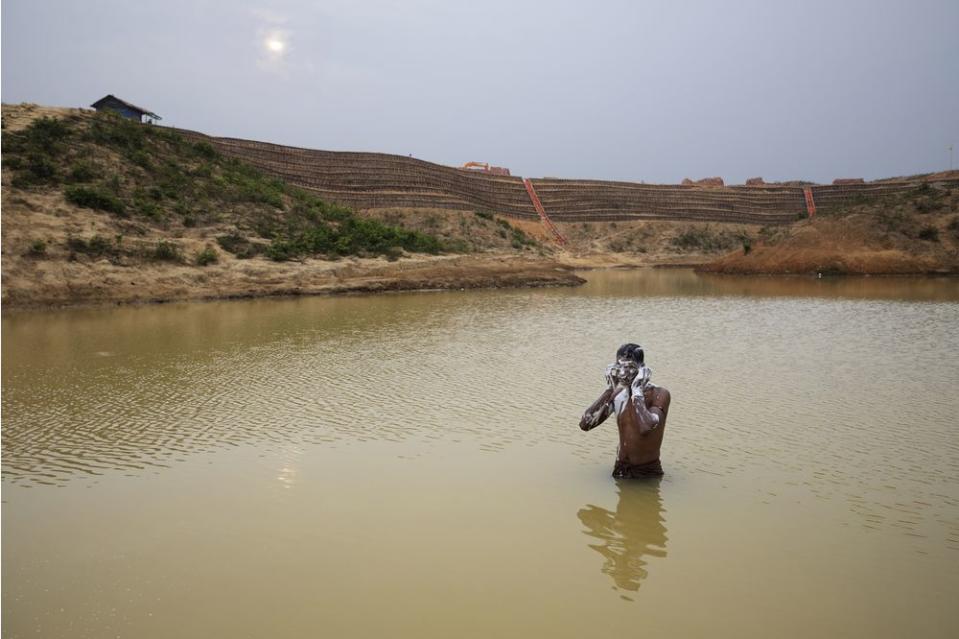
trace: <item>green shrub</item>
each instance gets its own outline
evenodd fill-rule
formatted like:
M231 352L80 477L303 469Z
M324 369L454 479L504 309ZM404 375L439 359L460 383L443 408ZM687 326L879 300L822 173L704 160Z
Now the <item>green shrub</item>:
M521 248L527 246L535 246L537 242L528 236L520 229L515 227L511 227L512 238L511 243L514 248Z
M259 238L270 239L274 239L279 235L280 231L278 223L275 220L267 218L262 218L254 221L253 225L253 229Z
M30 243L27 254L33 257L42 257L46 255L47 247L46 241L42 239L36 239Z
M72 251L77 252L85 253L87 249L87 242L81 238L77 238L73 236L68 236L66 241L66 245L68 249Z
M155 220L159 220L163 217L160 209L154 202L145 200L139 200L135 202L137 212L146 217Z
M226 249L239 259L250 259L264 252L264 246L250 241L242 237L240 242L236 242L232 244L230 249ZM217 238L219 244L221 238Z
M410 252L437 254L444 248L436 237L419 232L386 225L374 220L361 219L351 215L334 226L321 221L311 227L283 232L274 237L266 252L267 256L276 261L290 260L312 255L324 255L332 257L355 254L385 255L394 247Z
M89 249L92 254L99 255L103 255L112 252L112 245L110 241L98 235L94 235L88 242Z
M490 212L485 210L474 210L474 215L480 218L488 220L492 220L494 215Z
M225 235L217 236L216 240L220 247L231 253L236 254L244 249L249 243L248 239L236 232Z
M35 120L20 133L18 142L14 144L14 151L19 147L48 155L57 155L63 150L65 141L71 136L72 130L70 125L66 120L49 117L42 117Z
M26 157L25 162L19 163L21 171L13 183L13 186L21 188L39 184L51 184L57 182L58 174L56 164L47 157L38 153L31 153Z
M142 150L135 150L128 155L131 162L149 172L153 167L152 163L147 153Z
M99 187L74 186L66 189L64 193L67 201L81 207L106 211L119 215L125 215L125 209L123 203L117 196Z
M206 266L210 264L217 263L219 259L217 252L211 245L207 244L203 250L196 253L195 260L196 265L201 266Z
M920 230L918 234L918 238L926 241L939 242L939 231L937 227L931 226L926 226Z
M90 130L90 135L95 142L125 152L131 152L143 148L146 141L146 126L137 122L109 112L100 112L95 115Z
M211 144L205 141L201 141L194 144L193 147L194 152L200 157L211 160L218 158L219 154Z
M37 179L49 181L56 177L57 171L56 167L52 161L42 155L36 154L32 154L28 157L27 168Z
M211 178L213 175L213 168L210 163L205 163L192 170L192 175L199 178Z
M113 244L107 239L99 235L94 235L88 240L72 236L68 236L66 243L67 247L71 252L85 254L93 257L110 256L115 256L120 254L120 242L123 236L117 236L117 243Z
M161 240L157 242L152 254L153 259L160 261L179 262L183 262L183 255L178 245L171 241Z
M13 155L8 153L3 159L3 169L8 170L18 170L23 168L23 164L22 160L19 156Z
M159 140L165 141L176 149L178 149L184 145L185 141L182 135L176 131L162 126L153 125L145 127L145 134L150 136Z
M174 200L178 199L185 194L190 192L194 183L178 163L172 160L168 160L154 171L157 181L156 188L160 191L162 196Z
M59 175L57 158L66 150L65 142L72 134L71 125L65 120L47 117L43 117L35 120L22 130L15 133L5 133L3 137L4 168L19 171L12 181L13 187L22 188L40 184L49 184L57 182Z
M187 139L164 127L146 126L107 112L72 120L41 119L21 133L4 133L4 168L16 171L13 178L22 184L65 182L64 197L74 205L124 216L133 215L165 224L169 218L188 227L219 220L248 228L252 241L235 233L217 238L212 250L217 257L221 249L242 258L266 253L270 258L281 260L320 256L335 259L343 255L383 255L392 260L405 253L433 253L470 250L470 243L464 240L445 242L432 234L417 232L395 225L404 219L399 214L392 225L360 218L350 208L321 200L309 191L292 187L241 161L222 156L210 142ZM204 252L185 254L172 242L158 244L142 242L128 248L124 254L141 258L193 263ZM119 254L119 247L101 240L75 238L70 241L72 254ZM504 221L498 221L506 239L526 247L533 241ZM125 160L116 172L106 170L106 158L117 154ZM478 210L477 217L490 220L497 219L490 210ZM440 229L443 219L433 215L432 224ZM253 232L270 241L260 243ZM59 160L54 153L70 154Z
M267 257L274 261L285 261L296 258L300 253L294 243L287 240L279 239L274 239L265 251Z
M342 221L348 219L354 215L352 210L346 207L340 206L335 204L323 203L324 205L322 212L323 218L329 221Z
M72 165L68 176L69 181L74 182L89 182L98 178L100 174L98 168L92 163L86 160L79 160Z
M735 233L727 231L715 232L708 226L702 227L690 227L683 230L671 240L672 245L678 249L684 251L697 250L703 252L712 252L730 250L738 243L743 246L744 252L748 252L746 248L747 240L751 249L751 241L745 233Z
M232 198L237 201L267 204L276 208L283 208L282 194L285 190L285 184L278 180L267 177L253 167L231 158L224 165L223 177L226 185L231 187Z

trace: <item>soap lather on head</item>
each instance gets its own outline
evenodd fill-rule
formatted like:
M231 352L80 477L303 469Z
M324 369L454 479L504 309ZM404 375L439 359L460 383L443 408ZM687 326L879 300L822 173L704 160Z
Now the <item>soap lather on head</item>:
M641 386L645 386L649 381L652 371L645 364L645 353L641 345L630 343L621 345L616 353L616 362L607 367L607 380L614 385L631 386L637 377L640 377L639 381Z

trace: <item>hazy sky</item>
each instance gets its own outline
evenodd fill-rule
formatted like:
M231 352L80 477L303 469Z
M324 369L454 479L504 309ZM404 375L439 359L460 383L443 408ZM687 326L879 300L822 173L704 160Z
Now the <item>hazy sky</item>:
M450 165L476 159L510 167L514 174L669 182L718 175L735 184L750 176L825 181L837 177L882 177L948 169L950 143L959 164L959 0L742 2L621 1L563 2L398 0L264 1L100 1L4 0L2 4L2 100L85 107L108 92L158 112L166 124L212 133L323 149L395 152Z

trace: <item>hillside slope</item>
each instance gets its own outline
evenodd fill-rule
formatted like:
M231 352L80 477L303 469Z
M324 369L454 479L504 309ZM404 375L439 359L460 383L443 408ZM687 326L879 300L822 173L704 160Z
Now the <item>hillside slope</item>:
M269 176L241 161L223 156L208 144L190 140L171 130L77 110L3 105L3 303L9 307L366 290L479 286L569 284L582 281L539 255L541 248L523 233L491 217L470 216L451 234L423 232L368 218ZM479 257L464 254L483 250Z
M3 104L2 299L7 308L60 305L402 289L574 284L582 281L570 269L605 266L698 265L729 273L955 273L959 171L838 186L811 186L819 215L807 220L802 186L710 187L548 179L533 180L541 198L568 242L559 247L540 221L519 178L480 174L399 156L318 151L223 138L135 123L84 110Z
M902 193L861 199L846 206L787 227L765 230L747 251L741 250L730 253L702 268L711 272L746 274L869 274L878 275L959 274L959 188L950 181L929 181Z

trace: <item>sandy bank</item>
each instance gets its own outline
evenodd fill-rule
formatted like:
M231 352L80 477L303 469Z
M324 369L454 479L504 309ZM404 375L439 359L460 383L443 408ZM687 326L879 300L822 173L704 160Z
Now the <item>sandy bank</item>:
M959 273L959 187L951 182L930 182L900 195L866 200L830 214L816 216L787 227L764 230L749 251L735 251L702 267L704 271L735 274L912 275L942 275Z
M803 222L781 232L780 237L773 237L761 242L748 253L736 251L700 267L705 272L754 275L762 274L885 275L947 275L959 273L959 237L954 209L945 207L942 212L926 214L920 218L884 216L885 210L879 214L855 214L837 219L819 219Z
M3 287L3 308L8 309L158 302L293 295L324 295L387 291L519 287L572 286L585 282L567 267L551 261L495 255L414 257L391 262L384 259L344 259L336 261L310 260L293 263L276 263L266 260L227 260L202 268L185 265L139 265L135 268L112 264L105 259L89 263L24 259L15 269L4 268Z
M701 272L747 275L875 275L953 275L958 273L956 262L927 255L918 255L899 250L846 250L822 248L776 250L769 247L760 247L751 259L738 255L727 256L715 262L697 267Z

